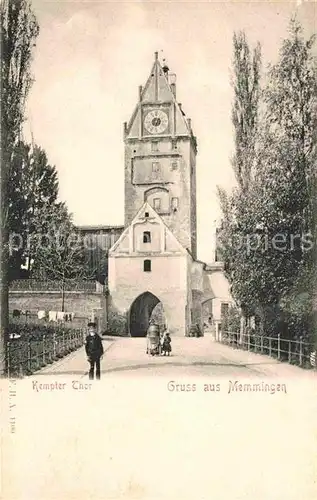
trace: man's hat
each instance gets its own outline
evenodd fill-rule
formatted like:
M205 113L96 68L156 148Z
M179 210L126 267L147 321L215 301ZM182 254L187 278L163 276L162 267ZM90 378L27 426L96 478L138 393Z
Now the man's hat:
M96 322L89 322L87 326L90 327L96 327Z

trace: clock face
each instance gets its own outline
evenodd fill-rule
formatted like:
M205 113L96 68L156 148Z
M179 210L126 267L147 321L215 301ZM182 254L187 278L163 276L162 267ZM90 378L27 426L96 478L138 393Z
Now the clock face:
M148 112L144 120L144 125L147 131L152 134L156 134L161 133L165 131L168 125L168 117L167 113L159 109L155 109L157 110L152 110Z

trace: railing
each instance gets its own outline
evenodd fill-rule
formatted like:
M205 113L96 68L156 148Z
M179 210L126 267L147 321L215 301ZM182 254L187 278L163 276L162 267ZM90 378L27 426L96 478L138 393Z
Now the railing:
M63 357L82 346L84 342L84 330L65 330L61 329L50 333L41 335L21 337L7 342L7 377L29 375L49 364Z
M58 281L42 280L44 281L29 279L22 279L11 282L10 287L10 291L56 291L61 293L62 287L62 283ZM64 292L79 291L87 291L96 292L96 281L90 281L66 280L64 288Z
M281 338L280 334L275 337L269 337L251 334L245 334L241 336L239 333L225 331L220 333L218 341L227 345L241 349L270 356L282 361L287 361L288 363L297 365L303 367L316 367L316 351L310 343L306 342L301 338L298 340L292 340Z

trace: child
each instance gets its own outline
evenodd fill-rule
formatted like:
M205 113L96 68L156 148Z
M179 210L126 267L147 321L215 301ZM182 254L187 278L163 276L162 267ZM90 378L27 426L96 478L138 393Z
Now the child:
M171 348L171 338L169 333L167 332L166 331L163 338L162 351L165 357L166 353L167 353L168 357L169 356L172 349Z

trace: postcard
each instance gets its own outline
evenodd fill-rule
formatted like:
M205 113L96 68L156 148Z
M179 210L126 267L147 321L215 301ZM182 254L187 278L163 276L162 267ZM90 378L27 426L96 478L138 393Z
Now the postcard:
M317 497L316 234L316 3L308 1L163 1L3 0L1 7L1 253L0 257L1 481L1 497L5 500L312 500Z

